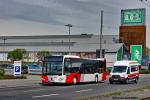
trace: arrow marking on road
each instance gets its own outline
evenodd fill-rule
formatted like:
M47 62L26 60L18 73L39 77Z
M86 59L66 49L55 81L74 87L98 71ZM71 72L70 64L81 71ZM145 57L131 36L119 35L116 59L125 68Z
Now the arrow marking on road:
M34 98L39 98L46 97L60 95L58 94L50 94L46 95L36 96L31 97Z

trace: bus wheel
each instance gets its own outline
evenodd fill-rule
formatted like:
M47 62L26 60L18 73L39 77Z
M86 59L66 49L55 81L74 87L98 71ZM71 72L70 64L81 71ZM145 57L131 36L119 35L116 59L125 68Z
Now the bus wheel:
M95 79L95 83L98 83L98 76L96 76Z
M77 80L75 76L73 79L73 84L76 85L77 84Z

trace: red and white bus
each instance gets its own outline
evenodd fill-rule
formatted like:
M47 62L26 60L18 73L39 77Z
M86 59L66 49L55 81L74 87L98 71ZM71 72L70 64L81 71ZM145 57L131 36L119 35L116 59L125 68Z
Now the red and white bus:
M84 59L77 56L67 55L63 55L65 56L48 56L44 58L42 70L42 83L59 83L76 84L82 82L97 82L106 80L106 62L104 58L96 59Z

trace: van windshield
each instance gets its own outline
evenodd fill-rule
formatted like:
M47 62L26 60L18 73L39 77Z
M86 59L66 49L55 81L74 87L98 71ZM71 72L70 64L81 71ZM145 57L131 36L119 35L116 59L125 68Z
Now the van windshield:
M114 66L112 70L113 73L119 73L126 72L127 66Z

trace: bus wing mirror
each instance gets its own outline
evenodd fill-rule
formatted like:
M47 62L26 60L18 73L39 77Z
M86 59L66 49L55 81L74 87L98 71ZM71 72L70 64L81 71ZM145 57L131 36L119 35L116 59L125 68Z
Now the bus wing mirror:
M78 72L80 75L82 72L82 70L80 68Z

